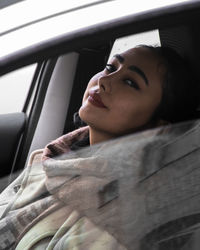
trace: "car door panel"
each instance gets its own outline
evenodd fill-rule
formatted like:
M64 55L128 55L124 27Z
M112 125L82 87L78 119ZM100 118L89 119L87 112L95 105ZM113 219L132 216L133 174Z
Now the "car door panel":
M0 175L1 177L6 175L10 173L15 158L15 154L17 150L21 137L23 134L25 127L26 119L26 115L22 112L18 112L20 113L2 114L0 116Z

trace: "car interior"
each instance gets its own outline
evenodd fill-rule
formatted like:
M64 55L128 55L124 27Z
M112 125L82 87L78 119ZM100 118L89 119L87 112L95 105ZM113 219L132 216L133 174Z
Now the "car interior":
M160 44L174 48L180 54L188 58L192 66L198 73L200 49L198 45L200 39L198 29L198 9L194 11L182 11L180 15L171 13L171 17L166 9L156 12L155 16L146 15L150 19L147 25L144 20L139 21L136 29L134 25L127 25L124 27L113 28L112 33L104 32L104 37L103 42L98 40L99 33L97 29L92 44L87 41L87 34L85 35L86 39L85 45L71 52L41 61L38 62L29 92L22 113L1 115L0 134L2 143L0 147L3 153L0 158L1 172L1 177L3 177L11 172L24 168L28 153L38 148L42 148L50 141L74 129L73 124L73 114L78 111L85 88L90 78L104 67L115 40L125 35L135 35L142 32L147 32L155 29L159 31ZM169 22L172 15L173 22ZM142 43L149 43L145 39ZM8 143L4 144L5 139ZM9 71L11 67L7 67Z
M195 6L195 0L192 8L185 8L182 6L176 6L173 10L169 8L165 8L144 14L136 19L127 17L124 23L118 23L105 29L96 29L92 35L86 32L83 38L75 38L76 42L63 43L53 45L46 49L40 51L36 55L32 54L21 59L16 62L17 59L0 67L1 74L7 74L11 71L31 63L37 63L37 65L27 97L22 111L17 113L5 114L0 115L0 149L2 153L0 155L0 174L2 182L1 191L26 167L28 157L34 150L43 148L46 144L64 134L75 129L73 120L75 114L81 105L83 94L89 80L93 75L103 69L117 41L128 36L132 36L133 42L136 35L150 32L156 30L159 35L159 41L162 46L167 46L174 49L183 56L187 58L198 75L199 75L200 41L199 24L200 20L200 5ZM179 168L181 164L185 164L185 157L189 157L193 154L192 162L193 166L193 172L197 168L199 147L199 116L197 111L196 120L192 121L192 126L186 126L180 134L169 144L163 145L162 149L166 154L164 161L159 168L152 167L147 171L144 186L149 182L153 182L149 177L158 172L166 166L171 166L176 163ZM152 249L151 241L157 244L155 249L171 249L169 244L175 244L175 238L164 243L170 236L164 226L159 228L159 234L156 233L158 229L150 231L145 237L144 244L142 249ZM184 245L185 235L187 235L185 229L181 228L182 233L177 229L176 237L182 240L180 244ZM197 178L188 183L189 188L184 192L190 192L193 186L195 188L199 187ZM141 37L140 44L151 44L146 37L143 41ZM146 157L146 161L150 162L151 152ZM200 217L196 215L195 219L196 223ZM154 208L151 206L151 213L154 214ZM127 47L126 40L122 44ZM171 221L170 228L174 225ZM190 174L186 170L185 175ZM187 222L187 216L184 220ZM198 194L197 190L194 195Z

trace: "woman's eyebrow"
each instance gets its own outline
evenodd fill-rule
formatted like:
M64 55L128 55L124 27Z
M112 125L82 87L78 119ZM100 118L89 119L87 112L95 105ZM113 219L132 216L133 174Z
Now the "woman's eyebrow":
M127 68L130 69L132 71L133 71L137 73L142 77L146 84L146 85L150 84L148 82L148 80L145 74L139 67L132 65Z
M124 57L119 54L117 54L112 57L117 58L120 63L123 63L124 61Z

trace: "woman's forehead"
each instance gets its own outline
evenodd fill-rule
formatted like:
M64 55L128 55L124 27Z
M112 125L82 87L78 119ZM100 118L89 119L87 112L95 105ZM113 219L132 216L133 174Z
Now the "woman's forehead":
M144 69L146 71L153 71L156 73L157 69L159 63L160 65L160 60L150 49L139 47L131 49L130 49L123 52L124 53L114 55L114 58L119 61L120 64L124 64L124 66L128 66L132 65L137 66Z
M120 54L120 55L126 59L126 58L129 59L139 58L148 60L152 60L156 59L156 56L155 55L150 49L141 47L137 47L127 50Z

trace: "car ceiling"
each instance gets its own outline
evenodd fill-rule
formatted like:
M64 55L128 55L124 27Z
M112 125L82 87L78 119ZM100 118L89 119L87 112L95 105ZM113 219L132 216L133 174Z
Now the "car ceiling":
M44 59L48 57L54 56L73 50L96 43L101 44L108 40L118 37L151 29L162 28L171 25L188 22L188 16L191 22L196 20L200 13L200 1L185 1L181 4L175 4L173 8L169 6L147 11L131 14L130 8L125 8L120 11L127 14L127 16L122 17L122 15L112 10L113 2L106 2L104 7L110 7L110 14L106 21L102 21L102 18L92 15L95 6L88 8L87 11L81 10L65 15L59 16L49 20L33 25L24 28L0 37L0 41L2 45L0 49L0 57L1 61L0 70L2 75L9 70ZM74 24L68 29L70 20L76 20L82 12L82 19L88 15L91 16L90 20L84 24ZM47 38L39 38L36 36L28 37L33 31L33 34L44 33ZM53 23L58 21L59 26L60 31L55 36L55 30L58 29L58 26L52 26ZM51 29L47 29L46 23L50 24ZM24 39L19 39L24 36L24 32L27 34ZM60 21L62 21L66 26L61 26ZM100 4L97 9L100 10ZM102 16L101 11L99 16ZM117 3L122 1L116 1Z
M23 0L1 0L0 3L0 9L6 8L7 7L13 5L22 1L25 1Z

